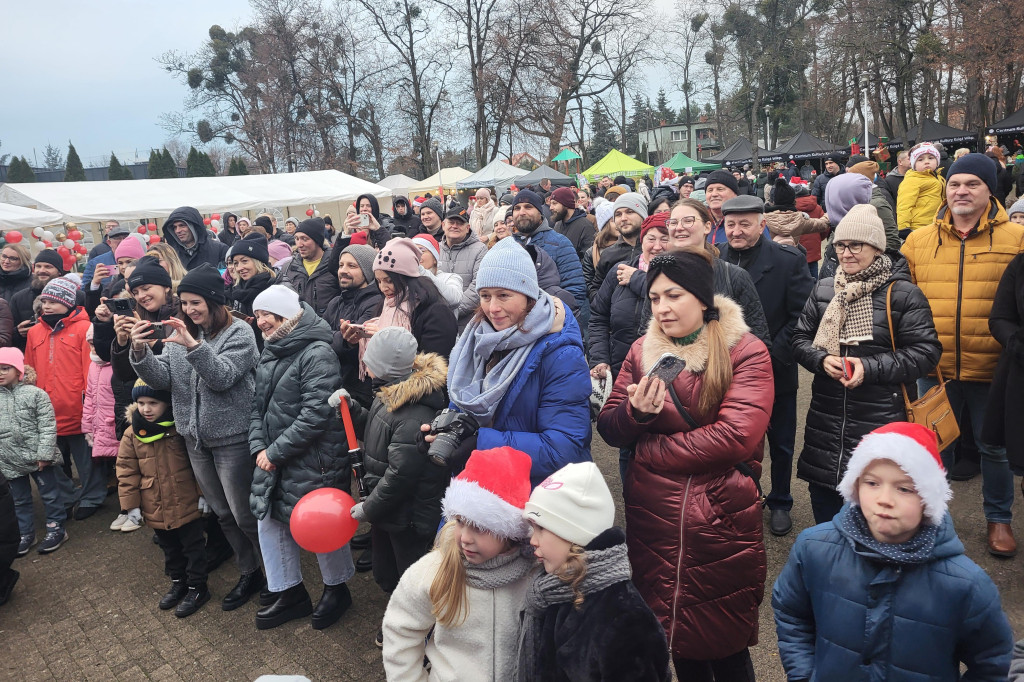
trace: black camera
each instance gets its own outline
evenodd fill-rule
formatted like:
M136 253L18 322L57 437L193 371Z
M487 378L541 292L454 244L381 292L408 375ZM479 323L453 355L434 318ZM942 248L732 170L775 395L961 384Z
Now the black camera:
M110 309L113 314L120 315L132 315L136 307L136 300L131 298L108 299L108 309Z
M452 409L444 409L435 418L431 424L430 434L437 437L429 446L428 455L434 464L455 469L457 464L455 454L468 439L475 437L480 427L476 419L471 415Z

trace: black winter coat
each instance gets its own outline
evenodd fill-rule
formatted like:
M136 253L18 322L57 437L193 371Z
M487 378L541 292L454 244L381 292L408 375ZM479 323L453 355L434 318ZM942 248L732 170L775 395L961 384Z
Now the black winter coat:
M1024 292L1024 254L1019 254L1009 263L1000 280L993 302L989 320L989 327L993 336L1003 347L990 389L982 436L982 440L993 445L1006 447L1007 456L1012 466L1024 469L1024 400Z
M412 531L419 535L434 535L441 518L441 500L451 479L451 471L430 461L426 453L419 448L420 426L433 420L437 413L449 405L445 395L447 364L438 354L417 354L411 376L385 385L380 388L365 418L364 437L364 480L370 493L364 501L363 509L369 521L376 527L389 532Z
M373 397L370 378L361 381L359 377L358 364L358 345L349 344L340 333L340 321L345 320L351 323L362 324L376 315L384 298L374 280L361 289L344 289L328 306L324 318L333 331L332 347L341 363L341 387L345 388L353 398L365 407L372 403Z
M594 297L603 284L608 272L621 262L629 263L637 259L642 252L641 240L638 238L635 245L631 246L621 238L601 252L599 262L595 268L594 279Z
M438 295L434 298L429 298L416 304L411 315L411 332L418 342L417 353L435 353L447 360L455 343L458 332L458 323L449 305ZM375 311L375 316L379 316L383 308L383 299Z
M325 251L313 275L308 275L301 256L296 253L289 263L286 269L282 271L276 283L285 285L292 289L298 294L301 301L308 303L317 315L321 316L325 314L328 304L342 292L336 275L338 267L331 268L331 259Z
M224 262L228 247L218 239L212 238L210 232L203 223L202 215L194 208L185 206L174 210L165 221L163 227L163 234L164 240L173 246L182 264L188 272L202 264L207 263L218 269ZM179 241L175 235L172 224L179 220L185 222L192 228L196 241L190 253Z
M287 321L267 340L256 371L256 393L253 401L249 434L250 453L255 457L262 450L276 467L271 473L255 467L250 497L250 507L257 519L263 519L269 513L274 520L287 524L296 503L309 492L326 487L336 487L347 492L350 482L348 449L338 411L328 405L328 397L341 386L337 360L330 346L332 334L328 325L316 315L308 304L303 304L301 315Z
M905 259L896 264L889 280L873 292L872 341L841 347L842 356L861 358L864 368L864 383L853 389L848 389L825 373L823 367L826 351L812 345L823 315L834 294L834 279L829 278L818 282L802 313L792 337L793 354L799 363L814 374L811 402L806 420L804 444L797 466L798 478L835 490L844 473L851 452L865 435L884 424L906 420L905 404L900 384L904 384L912 400L916 398L916 381L934 368L941 357L942 348L935 329L929 304L922 291L911 282ZM886 314L886 298L890 283L892 287L892 317L897 349L894 355Z
M3 576L11 566L17 555L17 551L20 540L20 532L15 510L14 501L8 481L4 476L0 473L0 577L7 577Z
M577 209L563 221L559 221L553 225L553 229L569 239L577 253L578 259L582 260L593 244L596 233L595 225L589 220L586 212L581 209Z
M591 367L604 363L611 366L612 376L616 376L633 343L638 338L646 300L646 272L635 270L627 285L619 285L617 269L609 271L592 304L589 322L589 348L588 357ZM629 264L637 268L638 259Z
M404 236L411 238L417 235L421 230L422 226L417 215L413 211L407 198L403 196L393 197L392 202L394 209L394 214L392 218L393 237ZM407 212L403 215L399 213L397 208L399 204L403 204Z
M15 293L29 287L31 280L31 269L27 266L23 266L15 271L10 273L0 270L0 298L10 302Z
M538 682L575 682L580 681L627 682L632 680L647 682L668 681L672 679L667 641L664 630L631 581L625 580L586 596L578 609L570 602L552 604L541 613L534 629L534 641L521 643L521 647L532 647L534 668L520 678ZM585 549L590 551L607 549L625 543L625 532L614 526L598 535Z

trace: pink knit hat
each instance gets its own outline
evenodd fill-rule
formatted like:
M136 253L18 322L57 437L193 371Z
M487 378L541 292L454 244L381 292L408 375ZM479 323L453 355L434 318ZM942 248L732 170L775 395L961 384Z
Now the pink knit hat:
M377 255L374 264L373 269L401 274L410 277L419 277L419 273L421 253L413 240L406 238L396 238L387 242Z
M0 349L0 365L5 365L13 367L18 371L20 376L24 376L24 356L21 350L15 347L4 347Z
M142 258L145 254L145 249L139 240L130 236L122 240L115 250L115 260L122 258L128 258L137 259Z
M269 254L276 262L287 258L292 255L291 249L288 244L280 240L271 240L268 244L268 250Z

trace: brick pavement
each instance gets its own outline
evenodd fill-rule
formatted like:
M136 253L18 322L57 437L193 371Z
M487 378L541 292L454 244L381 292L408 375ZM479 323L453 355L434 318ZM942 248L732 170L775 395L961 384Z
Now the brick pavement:
M149 680L167 682L199 680L250 681L262 674L302 674L313 680L371 681L384 679L379 652L372 643L387 601L369 574L357 574L351 583L354 605L339 623L324 631L313 631L307 620L296 621L271 631L259 632L254 626L255 601L229 614L220 610L219 601L238 579L232 562L223 565L209 580L214 599L193 616L182 621L156 607L169 582L162 574L162 553L152 542L148 528L127 535L106 530L116 511L112 497L107 508L85 522L69 522L70 541L54 554L42 557L34 552L14 563L22 575L10 604L0 609L0 680L49 681ZM1024 633L1024 585L1020 579L1024 555L1007 561L987 555L979 479L954 485L953 513L969 556L987 570L1002 592L1004 606L1019 637ZM812 524L805 483L793 481L795 531L786 538L765 537L769 562L765 601L761 609L761 642L752 651L759 682L782 682L785 678L778 659L770 603L770 589L799 530ZM594 455L618 499L617 451L595 438ZM314 601L320 595L320 579L314 555L303 554L303 575ZM1019 499L1015 506L1017 536L1024 541L1024 510ZM804 380L798 448L808 396Z

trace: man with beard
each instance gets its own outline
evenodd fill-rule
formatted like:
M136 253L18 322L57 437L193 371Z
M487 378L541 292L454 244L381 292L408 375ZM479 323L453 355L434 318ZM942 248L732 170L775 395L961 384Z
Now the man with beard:
M288 266L281 274L278 283L283 284L297 292L301 300L312 306L317 315L324 316L328 305L340 292L336 275L330 268L330 259L326 256L323 246L325 242L325 224L322 218L308 218L300 223L294 236L298 258L293 257Z
M324 318L335 332L332 345L340 361L342 385L354 399L368 409L373 400L370 376L359 377L359 347L360 333L351 325L360 325L372 318L382 299L382 295L377 285L372 269L376 251L368 245L350 245L341 251L334 268L341 293L329 302Z
M421 231L421 224L419 219L411 208L408 200L404 195L394 196L392 201L394 212L392 237L409 236L410 238Z
M48 282L65 274L62 257L51 249L43 249L37 255L33 264L31 282L29 287L18 292L10 299L10 305L13 321L17 331L14 337L14 343L19 349L24 350L28 331L35 323L34 319L33 303ZM76 305L84 305L85 300L84 295L80 289L77 294L78 301Z
M206 263L217 269L224 263L228 247L218 239L211 239L211 234L204 224L201 214L193 207L185 206L177 209L170 214L163 227L164 240L172 245L186 270L192 270Z
M647 218L647 203L639 193L624 193L617 198L613 205L614 210L613 219L619 231L619 237L617 241L602 252L596 271L594 281L596 285L594 293L599 289L609 271L620 263L631 263L641 252L640 234L643 220Z
M533 245L544 249L555 262L560 276L561 287L572 294L580 307L577 319L582 329L587 329L590 313L590 306L582 271L582 264L571 242L564 236L553 230L542 213L544 202L538 194L529 190L523 190L518 193L513 201L513 217L517 233L513 237L524 246Z
M594 224L588 219L586 211L576 207L577 193L572 187L560 187L551 194L550 201L550 207L555 231L567 238L573 246L580 261L592 246L596 235Z

